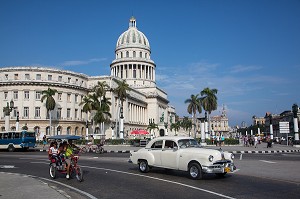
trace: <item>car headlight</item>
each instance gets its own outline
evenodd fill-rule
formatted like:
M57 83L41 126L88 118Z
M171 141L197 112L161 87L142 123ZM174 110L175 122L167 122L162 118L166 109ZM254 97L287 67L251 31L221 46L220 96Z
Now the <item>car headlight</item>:
M234 158L234 154L231 154L231 158L233 161Z
M210 155L208 159L211 163L212 162L214 157L211 155Z

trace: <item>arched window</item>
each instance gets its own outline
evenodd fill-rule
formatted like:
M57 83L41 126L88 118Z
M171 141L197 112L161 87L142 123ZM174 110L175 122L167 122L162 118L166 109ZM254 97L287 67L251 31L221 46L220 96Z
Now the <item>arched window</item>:
M136 57L136 53L137 52L133 51L133 57Z
M57 135L61 135L62 133L62 128L63 127L59 126L57 128Z
M142 58L142 52L140 52L140 58Z
M78 127L76 127L75 130L75 135L78 135Z
M126 56L128 59L129 55L129 52L127 50L126 52Z
M50 135L50 127L48 125L46 128L46 135Z
M71 127L67 127L67 135L71 135Z
M147 58L148 54L146 52L145 54L145 58Z
M123 57L123 53L122 51L120 55L121 57L122 59Z

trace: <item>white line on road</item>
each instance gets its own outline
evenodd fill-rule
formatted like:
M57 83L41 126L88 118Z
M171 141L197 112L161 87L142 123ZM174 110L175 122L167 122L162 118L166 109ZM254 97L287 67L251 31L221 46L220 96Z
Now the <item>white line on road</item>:
M2 169L4 169L17 168L13 165L0 165L1 170Z
M197 187L181 183L173 181L163 179L149 176L138 174L127 172L117 170L102 168L86 166L82 166L81 164L81 168L82 167L93 169L109 171L114 172L130 175L137 176L141 177L148 178L161 181L170 183L175 184L186 187L201 191L215 195L225 198L231 199L235 199L232 197L228 196L215 192L204 189Z
M259 161L267 163L271 163L272 164L277 163L275 162L263 160L259 160Z
M193 186L177 182L163 179L149 176L138 174L127 172L116 170L104 168L95 167L85 166L80 165L81 167L86 168L101 170L109 171L113 172L126 174L129 175L137 176L141 177L148 178L161 181L170 183L175 184L182 186L183 186L197 190L201 191L215 195L225 198L231 199L235 199L235 198L228 196L215 192L208 190ZM30 163L37 164L47 164L49 163L41 162L32 162ZM47 180L51 181L48 179L47 179ZM52 181L55 182L57 181Z

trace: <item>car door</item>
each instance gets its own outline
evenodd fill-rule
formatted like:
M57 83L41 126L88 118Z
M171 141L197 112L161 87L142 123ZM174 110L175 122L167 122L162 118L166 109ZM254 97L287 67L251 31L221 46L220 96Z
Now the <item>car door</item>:
M162 167L174 169L177 169L178 159L178 148L177 143L171 140L165 140L163 149L162 150L161 155Z
M148 149L148 152L152 154L153 159L153 163L152 166L156 166L160 167L162 165L161 160L161 155L163 144L163 140L159 140L155 142L154 142L151 147L152 148ZM148 162L150 162L149 160Z

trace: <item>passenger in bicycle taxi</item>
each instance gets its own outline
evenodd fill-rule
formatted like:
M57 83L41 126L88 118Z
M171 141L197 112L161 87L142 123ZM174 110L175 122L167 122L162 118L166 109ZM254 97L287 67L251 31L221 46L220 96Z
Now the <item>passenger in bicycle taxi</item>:
M60 166L62 163L61 164L61 159L59 155L60 153L59 149L57 147L57 142L53 141L52 143L51 141L50 147L48 151L48 155L50 160L53 159L55 159L56 165L56 166Z
M70 176L69 172L71 163L71 159L74 152L74 148L75 150L79 150L79 146L78 148L74 143L73 145L72 140L68 140L68 143L64 145L64 149L65 155L64 153L65 159L67 170L66 177L68 180Z

